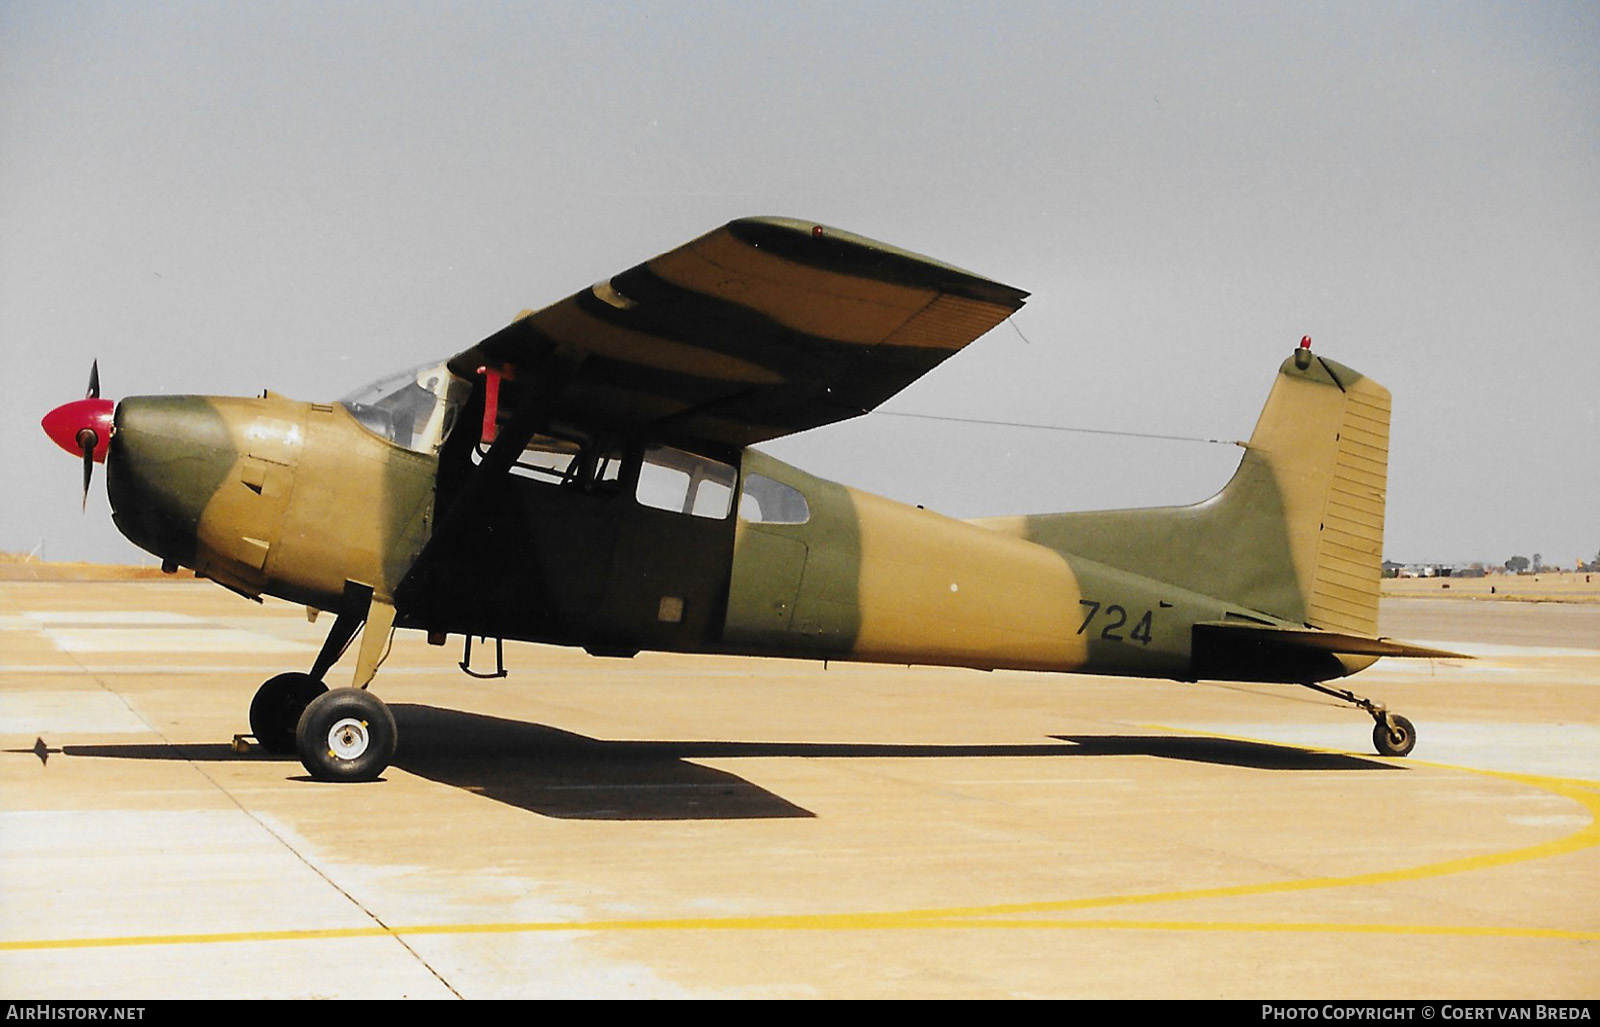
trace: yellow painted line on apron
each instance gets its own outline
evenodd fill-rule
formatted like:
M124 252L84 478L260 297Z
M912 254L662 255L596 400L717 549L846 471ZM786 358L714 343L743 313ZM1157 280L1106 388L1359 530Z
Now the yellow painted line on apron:
M1361 934L1395 936L1435 936L1600 941L1600 931L1504 926L1248 921L1193 921L932 917L911 911L894 913L875 913L600 921L530 922L487 924L423 925L385 929L381 927L67 939L2 943L0 951L20 951L361 939L374 938L464 935L678 931L819 931L886 930L1117 930L1161 932Z
M1452 925L1358 924L1257 921L1176 921L1017 919L959 919L919 921L917 927L1032 929L1097 930L1136 930L1174 932L1365 934L1513 938L1534 938L1583 941L1600 940L1600 930L1587 931L1552 928L1532 928Z
M1504 779L1565 797L1583 806L1590 814L1590 824L1562 838L1502 852L1360 874L1080 899L879 912L662 919L452 924L126 936L116 937L0 941L0 952L119 947L355 939L431 935L473 935L522 933L717 930L766 931L833 931L907 929L1116 930L1334 933L1600 940L1600 931L1482 926L1202 921L1152 921L1020 918L1018 914L1045 914L1138 905L1284 893L1411 881L1505 866L1573 852L1600 845L1600 782L1429 764L1422 765Z
M1410 881L1498 867L1569 853L1600 845L1600 782L1450 766L1406 759L1405 764L1472 773L1512 781L1569 798L1588 809L1590 824L1567 836L1531 846L1434 863L1352 875L1312 877L1292 880L1106 897L913 911L901 914L908 917L975 917L1022 913L1060 912L1095 908L1271 894ZM1153 725L1147 727L1183 733L1199 733ZM1232 738L1262 744L1277 744L1254 739Z

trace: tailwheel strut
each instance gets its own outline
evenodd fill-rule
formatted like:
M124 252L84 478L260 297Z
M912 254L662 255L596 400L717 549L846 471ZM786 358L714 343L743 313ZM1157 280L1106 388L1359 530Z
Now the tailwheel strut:
M1303 686L1341 700L1365 711L1374 718L1373 745L1380 756L1402 757L1411 753L1416 741L1416 732L1414 726L1406 717L1394 714L1382 705L1343 689L1333 689L1314 682L1302 682Z

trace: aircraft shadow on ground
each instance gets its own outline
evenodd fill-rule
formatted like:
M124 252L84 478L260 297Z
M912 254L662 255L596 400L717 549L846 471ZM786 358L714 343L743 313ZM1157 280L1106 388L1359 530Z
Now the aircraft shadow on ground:
M1141 756L1274 771L1392 770L1394 766L1360 757L1273 744L1199 736L1060 735L1060 744L932 745L858 743L604 740L543 725L417 704L392 705L401 741L392 765L410 773L545 816L564 819L649 820L804 818L815 814L735 774L699 764L696 760L751 758L860 759L869 758L1037 758ZM143 743L123 745L63 745L63 755L150 760L232 761L242 758L228 746Z
M1072 755L1091 756L1137 755L1255 769L1296 771L1397 770L1402 768L1375 760L1342 753L1310 750L1289 745L1201 736L1053 735L1074 746Z

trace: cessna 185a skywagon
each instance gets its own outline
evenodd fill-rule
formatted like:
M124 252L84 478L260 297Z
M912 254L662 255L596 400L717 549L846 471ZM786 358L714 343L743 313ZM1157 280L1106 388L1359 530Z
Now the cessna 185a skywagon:
M615 658L649 650L1305 684L1370 712L1379 753L1405 756L1415 743L1412 724L1369 700L1318 683L1357 672L1383 656L1454 656L1376 637L1390 396L1379 384L1302 346L1283 363L1236 474L1216 497L1195 506L960 521L818 479L749 446L868 412L1021 308L1026 292L881 243L805 221L744 218L516 321L447 361L387 379L335 403L184 395L101 400L95 370L88 395L45 416L46 433L83 460L86 491L93 462L104 462L115 524L172 572L181 565L248 597L273 596L337 614L312 668L268 679L250 705L250 727L264 749L297 754L317 779L372 780L388 766L397 745L393 715L368 689L395 628L421 629L437 645L453 634L484 639L509 639L570 645ZM360 632L352 686L328 690L323 678Z

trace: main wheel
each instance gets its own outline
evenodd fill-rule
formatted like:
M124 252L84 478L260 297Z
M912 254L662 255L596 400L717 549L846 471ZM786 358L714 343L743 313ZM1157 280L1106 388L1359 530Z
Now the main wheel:
M296 745L302 763L315 779L330 781L369 781L377 778L388 766L396 750L397 730L392 713L381 700L362 689L338 688L320 696L307 706L299 721L296 732Z
M252 733L262 748L273 754L287 754L295 751L297 725L303 713L310 703L329 690L323 682L306 673L284 673L267 680L257 691L250 705L249 720Z
M1383 756L1402 757L1410 753L1415 745L1416 735L1413 725L1406 717L1392 714L1389 719L1393 722L1394 728L1392 732L1383 719L1377 720L1373 734L1374 745L1378 753Z

